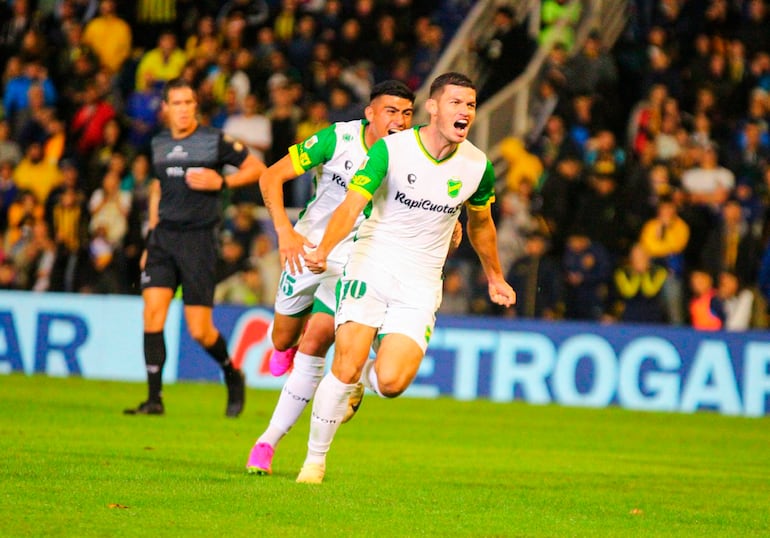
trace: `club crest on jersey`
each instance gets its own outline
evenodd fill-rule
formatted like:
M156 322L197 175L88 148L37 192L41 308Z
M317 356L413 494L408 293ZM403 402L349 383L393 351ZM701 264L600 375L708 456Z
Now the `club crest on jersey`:
M316 135L312 135L309 139L308 138L304 144L305 149L309 149L313 147L318 141L318 139Z
M459 194L462 186L462 181L456 178L450 178L447 182L447 191L448 195L452 198L456 198Z
M343 141L348 142L352 141L354 137L350 134L349 133L345 133L342 138L343 138Z
M187 158L188 154L181 145L173 146L173 148L168 154L167 152L166 158L170 160L179 160Z

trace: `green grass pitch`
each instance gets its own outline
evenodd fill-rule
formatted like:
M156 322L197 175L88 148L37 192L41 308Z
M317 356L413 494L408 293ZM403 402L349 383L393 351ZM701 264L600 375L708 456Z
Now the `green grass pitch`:
M326 483L315 486L294 483L304 456L308 427L308 411L278 448L271 477L248 476L243 469L251 445L268 422L278 392L249 390L245 413L238 420L224 418L224 386L186 383L165 387L165 417L122 416L122 409L141 401L145 385L3 374L0 382L0 536L101 536L355 537L674 536L770 536L770 421L728 417L703 412L692 415L629 412L615 408L597 410L474 401L399 399L390 402L367 394L357 418L340 429L328 458Z

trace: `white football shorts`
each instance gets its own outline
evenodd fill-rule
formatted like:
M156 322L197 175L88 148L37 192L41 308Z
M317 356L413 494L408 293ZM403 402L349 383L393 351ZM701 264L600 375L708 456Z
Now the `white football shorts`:
M345 273L341 278L338 285L337 309L335 317L335 327L350 321L377 328L380 336L394 333L406 335L415 341L425 353L435 324L435 314L441 302L441 282L429 285L419 285L406 279L396 277L371 267L367 268L363 266L352 267L349 263Z
M320 274L315 274L305 267L303 262L303 272L292 275L286 270L282 272L274 305L275 312L283 315L294 316L308 312L312 309L314 301L318 300L326 306L330 312L334 311L336 306L335 289L337 282L342 274L342 264L335 262L327 262L327 270Z

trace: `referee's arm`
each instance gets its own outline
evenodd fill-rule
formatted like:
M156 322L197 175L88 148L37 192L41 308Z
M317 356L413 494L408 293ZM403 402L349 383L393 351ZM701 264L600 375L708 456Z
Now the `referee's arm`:
M222 187L234 188L243 186L258 182L262 174L266 169L266 165L260 160L253 155L249 154L236 172L223 178L223 182Z
M159 219L159 207L161 196L161 190L160 181L156 179L153 179L149 186L148 205L148 230L152 231L158 223Z
M185 175L185 182L192 190L200 190L217 191L226 188L235 188L258 182L266 167L264 163L252 155L248 155L236 172L227 176L223 176L215 170L210 168L188 168Z

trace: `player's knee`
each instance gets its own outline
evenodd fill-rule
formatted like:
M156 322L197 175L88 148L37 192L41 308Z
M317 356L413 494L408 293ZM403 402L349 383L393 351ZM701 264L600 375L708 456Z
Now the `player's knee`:
M403 383L396 381L387 381L379 380L378 384L380 393L386 398L395 398L401 395L406 389L408 385L404 385Z
M387 371L387 369L381 369L377 371L377 382L380 394L387 398L395 398L402 394L408 387L410 383L410 379L404 376L402 372Z
M337 379L343 383L350 384L358 383L360 379L362 368L358 366L352 361L341 361L335 358L335 362L332 366L332 372Z
M273 347L279 351L285 351L297 344L298 336L292 331L288 331L284 329L274 327L271 336Z
M160 309L145 309L143 314L144 330L150 332L156 332L163 329L165 318L165 312Z
M278 351L285 351L292 347L296 344L296 340L291 338L284 337L278 336L274 336L272 339L273 343L273 347Z
M333 333L329 334L321 334L314 332L305 332L302 337L300 348L302 352L312 356L325 356L333 342Z
M190 326L188 327L190 335L197 343L202 345L205 347L211 343L211 337L210 332L207 327L201 326Z

